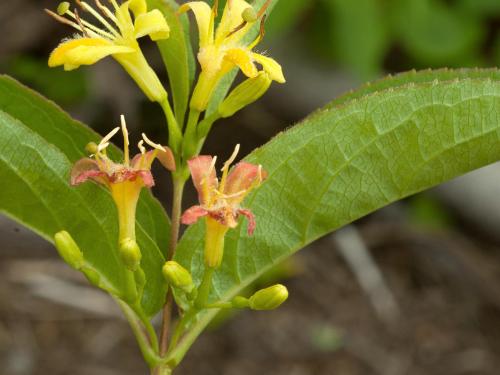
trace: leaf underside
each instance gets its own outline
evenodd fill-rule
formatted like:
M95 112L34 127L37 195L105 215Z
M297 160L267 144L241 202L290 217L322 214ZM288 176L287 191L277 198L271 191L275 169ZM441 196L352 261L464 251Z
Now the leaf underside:
M252 210L257 218L257 228L253 237L246 235L246 223L229 232L226 242L223 265L214 278L212 298L226 300L236 294L270 268L316 239L374 211L388 204L431 187L500 159L500 73L496 70L435 71L412 72L380 81L342 97L251 153L245 160L262 165L270 174L265 183L243 203ZM196 279L200 279L202 269L204 225L200 223L188 228L179 244L176 259L194 272ZM215 312L209 312L200 318L198 332L208 322Z
M61 230L69 231L83 251L85 257L118 290L124 290L124 268L120 260L117 247L118 231L116 208L108 191L90 182L75 188L69 186L69 173L73 163L85 156L85 146L89 141L99 142L100 136L89 128L72 119L57 106L7 76L0 76L0 179L3 188L0 197L0 212L23 224L51 242L54 234ZM161 272L165 247L168 243L169 221L159 202L147 191L143 191L138 205L137 230L138 241L143 255L142 266L148 276L142 304L146 313L151 316L161 308L164 300L165 288ZM112 145L109 150L112 159L121 160L121 152Z

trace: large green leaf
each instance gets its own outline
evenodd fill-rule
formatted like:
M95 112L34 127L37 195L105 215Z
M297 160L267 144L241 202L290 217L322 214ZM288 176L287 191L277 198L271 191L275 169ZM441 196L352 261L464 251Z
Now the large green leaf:
M155 8L160 10L166 18L170 28L170 37L157 43L168 73L174 105L174 111L178 122L183 125L185 113L187 109L190 91L194 79L195 67L193 51L191 45L189 31L189 21L186 15L177 15L178 4L173 0L147 0L149 10Z
M88 183L76 188L69 187L69 172L73 163L85 155L85 145L91 141L99 141L100 136L89 128L71 118L55 105L7 76L0 76L0 178L2 189L0 196L0 211L32 229L50 242L55 233L64 229L69 231L82 249L86 258L104 275L115 288L122 290L125 269L119 259L116 245L118 236L116 209L108 192L94 184ZM142 265L148 276L143 303L144 310L151 316L160 309L164 300L165 289L161 274L161 265L168 241L169 231L169 221L159 202L149 192L144 191L139 202L137 228L138 241L143 253ZM122 155L114 145L110 150L111 156L118 160Z
M359 96L353 93L323 110L319 111L248 156L245 160L263 165L269 174L267 181L243 203L253 210L257 220L257 230L251 238L246 233L246 223L228 233L223 264L215 277L213 298L229 299L271 267L318 238L388 204L500 159L500 74L496 71L448 71L411 73L374 84L381 90L376 91L367 86ZM186 230L177 251L177 260L192 270L198 281L202 270L204 225L200 223ZM215 313L211 312L203 315L191 335L197 335ZM184 351L186 345L177 350Z

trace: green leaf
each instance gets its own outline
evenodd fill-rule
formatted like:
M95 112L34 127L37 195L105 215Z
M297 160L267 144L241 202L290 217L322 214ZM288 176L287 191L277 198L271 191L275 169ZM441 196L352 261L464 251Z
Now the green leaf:
M162 58L166 66L170 82L174 105L174 111L179 124L183 124L185 115L187 109L189 97L195 74L195 64L192 46L191 46L189 30L190 31L189 20L186 14L181 15L177 15L178 4L173 0L147 0L149 10L155 8L160 10L164 15L170 28L170 38L163 40L157 42Z
M257 228L254 236L248 237L245 223L228 233L223 264L214 277L212 298L229 299L270 268L316 239L388 204L500 159L500 73L496 71L463 71L449 71L412 73L375 84L381 91L365 89L363 94L355 95L317 112L298 125L279 135L267 144L251 153L245 160L262 165L269 175L267 181L244 201L243 206L251 209L256 216ZM198 281L203 267L203 248L204 224L198 223L187 230L179 244L176 260L192 271ZM197 336L215 313L211 312L203 315L190 336ZM181 347L173 356L181 356L186 347Z
M206 116L208 116L216 111L217 111L219 104L223 101L230 89L234 81L239 70L235 68L224 77L220 82L215 91L209 104L206 112ZM260 27L260 23L257 22L249 33L242 39L242 43L247 44L251 43L257 36L259 32ZM252 4L253 8L257 10L261 8L265 4L266 0L255 0ZM273 9L279 0L272 0L266 12L269 17Z
M89 128L71 118L55 105L7 76L0 76L0 179L3 191L0 195L0 211L33 230L52 243L53 234L64 229L71 233L84 253L86 259L98 269L116 289L123 290L125 270L119 258L117 246L118 230L116 209L109 193L103 188L91 183L75 188L69 186L69 172L73 163L85 155L85 145L91 141L100 141L100 136ZM164 252L168 243L169 221L159 202L149 192L144 191L138 204L137 227L138 242L143 254L142 266L148 276L142 303L146 313L151 316L160 309L164 300L165 289L161 271ZM122 153L113 145L110 149L110 156L119 160Z

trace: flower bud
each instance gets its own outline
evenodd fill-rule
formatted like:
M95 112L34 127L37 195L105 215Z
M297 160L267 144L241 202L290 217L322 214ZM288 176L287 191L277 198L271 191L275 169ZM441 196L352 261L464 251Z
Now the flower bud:
M139 247L135 240L130 238L126 238L122 240L121 239L119 249L122 260L127 268L131 271L136 271L139 267L142 255Z
M260 72L256 77L247 79L235 88L219 106L218 111L222 118L226 118L231 116L243 108L259 99L269 88L272 81L265 72Z
M65 231L61 231L54 236L55 244L59 254L64 260L68 264L73 268L79 270L83 267L84 263L84 259L83 254L78 246L73 239L69 233Z
M246 298L241 296L237 296L236 298L235 296L231 302L233 307L238 309L245 308L249 307L249 300Z
M169 261L165 263L162 270L164 277L169 284L173 287L178 288L182 290L187 293L191 293L194 288L194 284L191 275L188 270L187 270L178 263L174 261Z
M286 287L280 284L278 284L258 291L249 299L250 304L250 308L254 310L272 310L277 308L288 299L288 291Z

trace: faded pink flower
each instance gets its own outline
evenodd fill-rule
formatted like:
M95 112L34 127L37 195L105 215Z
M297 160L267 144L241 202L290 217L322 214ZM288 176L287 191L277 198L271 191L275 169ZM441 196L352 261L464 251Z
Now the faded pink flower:
M245 162L239 162L229 173L229 167L236 157L239 150L238 144L233 154L223 167L221 181L217 178L215 169L216 157L208 156L198 156L188 161L188 164L195 187L198 193L200 204L192 207L185 211L182 217L182 224L192 225L201 218L206 216L212 224L214 221L227 228L235 228L238 224L238 219L241 214L249 220L248 234L252 236L256 225L254 216L250 210L244 209L240 205L251 190L259 186L266 177L266 173L260 166Z

